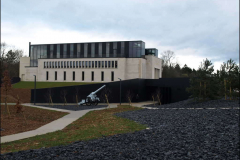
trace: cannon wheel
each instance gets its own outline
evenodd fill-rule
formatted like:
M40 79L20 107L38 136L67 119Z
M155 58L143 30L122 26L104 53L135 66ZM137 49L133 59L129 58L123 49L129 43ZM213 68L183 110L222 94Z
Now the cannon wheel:
M94 104L96 107L98 104L98 100L96 100Z
M90 106L92 103L90 98L88 96L85 101L87 106Z

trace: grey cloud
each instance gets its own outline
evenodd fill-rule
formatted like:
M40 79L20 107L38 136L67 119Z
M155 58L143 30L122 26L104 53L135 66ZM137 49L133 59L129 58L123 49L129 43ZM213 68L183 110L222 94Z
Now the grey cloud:
M110 31L123 35L126 39L134 37L134 39L141 39L147 43L147 40L155 41L164 46L171 46L176 49L192 48L203 51L202 56L214 55L220 57L219 59L230 57L237 59L239 55L239 9L234 7L239 5L239 1L227 1L232 4L225 7L225 1L220 0L216 1L203 0L199 1L188 0L176 1L132 1L126 0L118 1L102 0L104 1L84 0L75 0L71 1L63 0L53 0L49 1L45 0L40 1L24 0L20 1L14 0L2 1L2 22L4 26L4 21L11 21L18 25L30 24L39 21L45 23L52 28L82 31L92 31L106 33ZM233 6L232 10L228 8Z

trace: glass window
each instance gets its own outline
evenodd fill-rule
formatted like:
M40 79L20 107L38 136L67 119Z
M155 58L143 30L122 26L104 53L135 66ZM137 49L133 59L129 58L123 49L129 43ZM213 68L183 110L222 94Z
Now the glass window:
M69 61L67 61L67 68L69 68Z
M66 61L64 61L64 68L66 68Z
M70 61L70 68L72 68L72 61Z
M112 70L111 75L111 80L114 81L114 72Z
M57 58L60 58L60 45L58 43L57 48Z
M58 68L60 68L60 61L58 61Z
M52 62L52 68L54 68L54 62Z
M91 68L91 61L89 61L89 68Z
M104 72L102 70L101 75L101 81L104 81Z
M41 46L38 46L37 53L37 60L36 58L37 62L37 66L38 64L38 60L41 56Z
M95 68L97 68L97 61L95 61Z
M99 60L98 62L98 68L100 68L101 67L100 62Z
M86 42L84 45L84 57L87 58L88 48L88 44Z
M135 46L136 51L134 51L135 53L134 52L135 56L136 57L141 57L142 43L141 42L137 42L136 41Z
M133 42L129 42L129 57L133 57Z
M104 61L102 61L102 68L104 68Z
M86 67L85 66L85 62L83 60L82 62L82 68Z
M55 68L57 68L57 61L55 61Z
M107 61L105 61L105 68L107 68Z
M108 68L110 68L111 67L110 63L112 62L108 61Z
M94 68L94 61L92 61L92 68Z
M142 51L141 55L145 55L145 42L142 42Z
M55 80L57 80L57 71L55 71Z
M41 53L40 58L47 58L47 46L46 45L42 45L41 48Z
M78 61L76 61L76 68L78 68Z
M63 68L63 61L61 61L61 68Z
M46 71L46 80L48 80L48 71Z
M81 61L79 61L79 68L83 67L82 66Z
M63 58L67 58L67 44L64 44L63 47Z
M95 57L95 43L91 43L91 57Z
M99 57L102 57L102 43L99 43Z
M138 44L137 42L133 42L133 48L132 53L132 57L136 57L138 55L136 55Z
M88 68L88 61L85 61L85 68Z
M92 78L91 76L93 82L94 80L94 72L92 70L91 74L92 72Z
M117 42L114 42L113 45L113 57L117 57Z
M64 80L66 80L66 71L64 71Z
M80 58L81 46L81 44L77 44L77 58Z
M51 62L49 62L49 68L51 68Z
M73 68L75 68L75 61L73 61Z
M37 66L37 51L38 47L36 45L34 48L34 57L33 62L34 66Z
M115 68L117 68L117 61L115 61Z
M47 57L47 45L44 46L44 50L43 53L45 54L43 54L46 59Z
M110 43L106 43L106 57L109 57L110 45Z
M43 58L43 52L44 48L43 47L45 46L41 45L40 48L40 58Z
M121 42L121 57L124 57L124 51L125 47L124 42Z
M46 68L46 62L44 62L44 68Z
M114 61L112 61L112 68L114 68Z
M34 59L33 54L33 48L35 47L31 46L30 61L30 66L33 66L33 57Z
M75 81L75 71L73 71L73 81Z
M50 58L53 58L54 45L50 45Z
M82 81L84 81L84 71L82 71Z
M74 50L74 44L70 44L70 58L73 58Z

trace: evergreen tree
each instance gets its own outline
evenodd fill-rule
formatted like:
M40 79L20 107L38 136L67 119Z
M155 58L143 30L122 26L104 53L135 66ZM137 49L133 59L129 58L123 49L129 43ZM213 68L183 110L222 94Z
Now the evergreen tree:
M196 74L190 74L190 87L185 90L193 95L189 96L192 98L193 98L198 101L204 101L208 99L214 99L218 98L217 95L217 90L218 80L215 75L212 74L214 70L213 67L214 67L211 62L207 59L205 60L203 60L203 61L196 72Z

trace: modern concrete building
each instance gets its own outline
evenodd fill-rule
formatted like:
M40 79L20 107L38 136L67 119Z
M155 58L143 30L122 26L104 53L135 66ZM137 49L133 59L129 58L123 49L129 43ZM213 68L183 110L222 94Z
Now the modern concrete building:
M162 60L158 56L158 50L154 48L145 49L145 42L139 40L135 41L125 41L103 42L68 43L60 44L33 44L29 43L29 57L22 57L20 60L20 69L19 76L22 81L34 81L34 75L36 75L38 81L61 82L105 82L118 81L118 77L124 80L140 78L145 79L158 79L162 77Z

